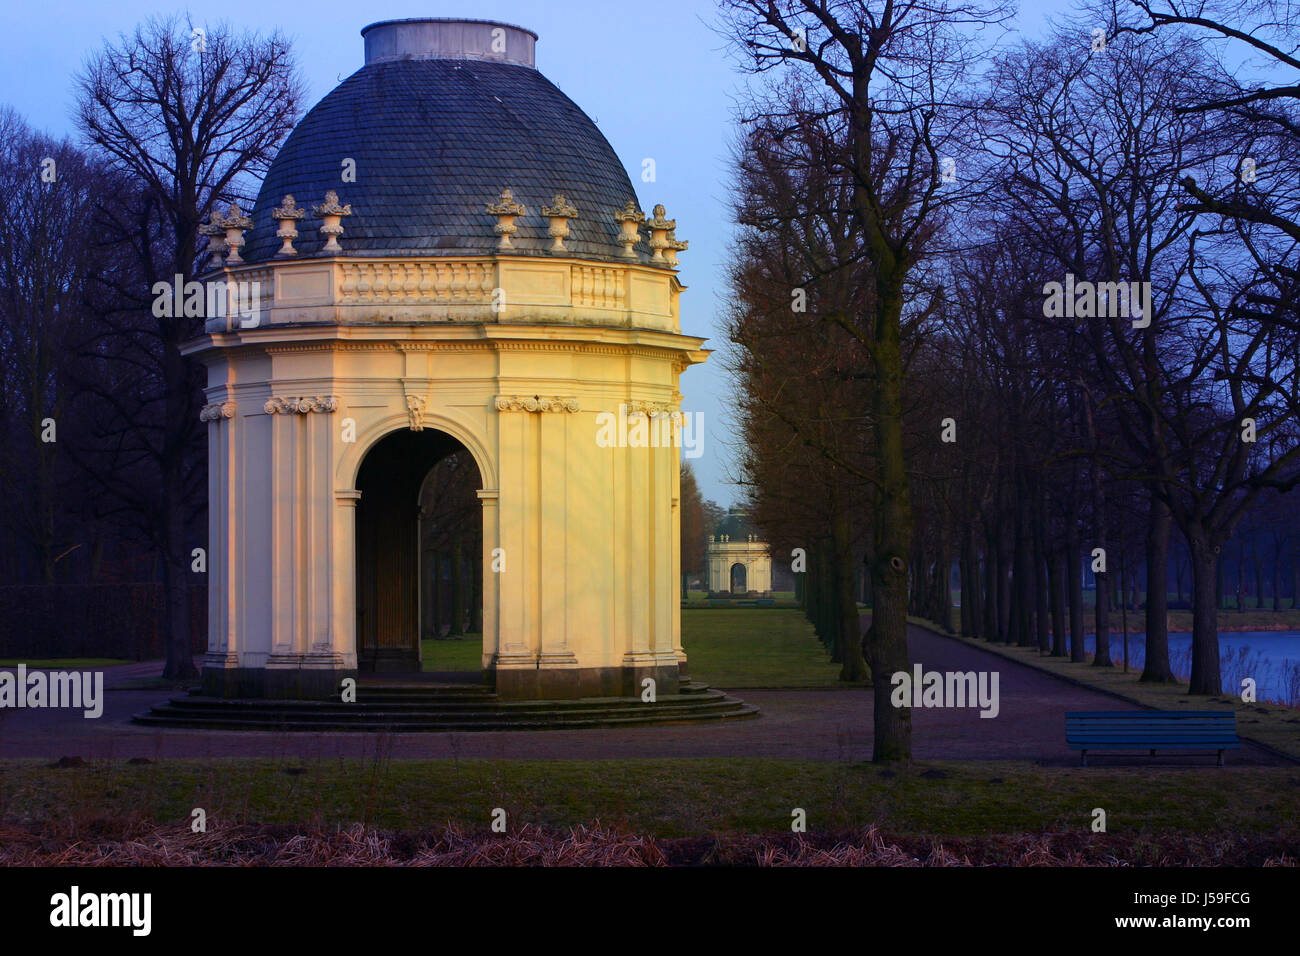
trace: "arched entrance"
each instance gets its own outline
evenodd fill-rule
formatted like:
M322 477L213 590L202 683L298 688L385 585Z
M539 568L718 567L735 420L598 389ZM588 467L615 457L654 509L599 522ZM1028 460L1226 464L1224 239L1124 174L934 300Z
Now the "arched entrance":
M462 633L470 621L473 600L482 592L474 587L475 568L481 567L481 509L476 492L482 486L477 467L465 446L448 434L434 429L396 431L384 437L366 452L357 476L356 535L356 625L358 670L365 672L420 671L422 639Z
M747 570L745 564L738 562L731 565L730 576L730 589L733 594L739 593L742 594L747 592Z

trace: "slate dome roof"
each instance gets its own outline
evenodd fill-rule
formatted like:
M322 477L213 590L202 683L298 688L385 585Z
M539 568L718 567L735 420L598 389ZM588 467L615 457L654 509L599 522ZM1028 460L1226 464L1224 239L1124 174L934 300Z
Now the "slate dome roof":
M732 508L719 521L712 533L717 536L728 535L732 542L745 542L750 534L758 535L762 541L762 533L753 522L748 511Z
M456 255L493 253L496 249L495 218L483 210L508 186L528 210L516 223L512 254L547 256L549 222L540 212L560 192L578 211L565 244L570 256L628 262L617 239L621 229L612 214L638 199L620 160L588 115L531 65L534 33L489 21L416 20L383 22L365 27L367 62L310 110L287 139L268 171L255 205L243 255L250 263L271 259L280 246L271 212L290 193L307 212L295 244L301 257L317 254L325 242L310 211L331 188L353 213L342 220L344 255ZM511 55L491 53L492 30L509 40ZM650 262L644 230L636 248L640 262ZM341 180L346 159L355 160L355 182Z

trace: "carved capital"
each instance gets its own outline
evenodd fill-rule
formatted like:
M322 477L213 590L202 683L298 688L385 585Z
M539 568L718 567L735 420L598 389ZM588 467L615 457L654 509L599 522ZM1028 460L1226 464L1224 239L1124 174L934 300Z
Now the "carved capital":
M653 419L667 418L674 423L680 423L681 415L671 403L658 403L635 400L625 403L628 420L634 420L642 415L646 415Z
M234 417L236 410L236 402L228 400L224 402L204 405L200 411L199 418L200 422L214 422L220 419L230 419Z
M268 414L307 414L312 412L327 413L335 412L338 407L338 400L336 396L315 396L313 397L273 397L267 400L264 406L264 411Z
M495 400L495 406L498 411L555 412L576 412L580 410L580 405L576 398L568 397L564 398L558 397L543 398L537 395L532 396L498 396Z

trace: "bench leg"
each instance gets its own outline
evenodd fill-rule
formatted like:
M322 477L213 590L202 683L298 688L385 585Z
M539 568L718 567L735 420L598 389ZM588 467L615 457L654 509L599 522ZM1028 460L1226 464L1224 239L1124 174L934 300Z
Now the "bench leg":
M1223 759L1223 750L1219 750L1217 753L1217 767L1223 767L1224 764Z
M1081 766L1086 767L1087 765L1086 754L1086 750L1081 750Z
M1153 757L1157 754L1156 753L1155 749L1151 749L1149 752L1149 757Z

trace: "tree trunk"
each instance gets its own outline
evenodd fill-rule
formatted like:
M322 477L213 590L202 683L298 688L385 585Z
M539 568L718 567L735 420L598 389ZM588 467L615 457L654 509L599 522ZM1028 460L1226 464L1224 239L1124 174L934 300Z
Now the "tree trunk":
M933 618L939 623L945 633L953 634L951 582L952 561L949 523L945 516L941 521L938 531L938 552L936 564L936 573L933 592L934 596Z
M1281 558L1280 549L1275 548L1272 565L1272 579L1271 583L1272 589L1272 609L1275 614L1281 610L1280 600Z
M971 598L970 593L971 573L965 546L963 548L959 561L960 594L959 617L959 634L964 638L973 637L973 630L971 616Z
M1167 589L1169 535L1171 524L1171 516L1167 505L1152 493L1146 545L1147 588L1145 618L1145 661L1140 680L1144 682L1166 683L1174 681L1169 659Z
M1242 614L1245 610L1245 563L1244 542L1239 549L1239 555L1237 563L1236 601L1237 611Z
M1051 647L1051 656L1060 657L1067 656L1065 597L1066 580L1068 576L1066 556L1064 551L1057 549L1050 554L1048 566L1048 580L1050 611L1052 624Z
M962 635L978 639L982 622L980 595L978 555L976 550L975 533L973 526L968 526L963 539L963 552L961 568L962 580L961 592L962 612Z
M879 490L874 511L873 612L867 654L876 691L873 695L873 762L907 761L911 760L911 708L895 708L890 701L891 674L909 670L906 611L907 559L910 554L913 524L903 431L903 392L900 318L903 304L902 282L883 277L877 280L878 302L873 353L875 373L872 379L872 410L875 423L875 445Z
M470 607L470 632L481 634L483 629L482 620L483 598L483 551L481 535L476 535L472 540L474 544L474 551L471 557L471 566L472 595Z
M1032 646L1034 642L1031 617L1034 606L1034 587L1035 577L1033 569L1031 541L1032 533L1032 519L1028 505L1028 490L1022 469L1018 469L1016 482L1017 500L1016 525L1016 546L1012 576L1015 606L1015 644L1024 647Z
M1258 535L1256 534L1252 546L1252 562L1255 574L1256 596L1256 608L1262 611L1264 604L1264 584L1262 563L1259 556Z
M998 639L999 608L998 597L998 537L995 520L986 522L984 566L985 594L984 599L983 632L982 636L985 641L994 642Z
M1223 609L1225 608L1226 595L1224 582L1225 572L1224 562L1220 560L1216 564L1215 604L1216 608ZM1195 570L1193 566L1193 590L1195 586L1194 578Z
M194 667L189 607L190 556L186 548L184 486L181 456L178 451L165 461L163 507L162 519L166 549L163 558L166 661L162 677L175 680L196 677L199 671ZM172 414L170 406L182 399L168 400L168 417Z
M1110 654L1110 638L1109 619L1111 582L1109 571L1094 574L1095 590L1095 637L1093 666L1104 667L1114 666ZM1104 545L1098 545L1104 549Z
M1086 660L1084 610L1082 585L1081 548L1076 515L1071 515L1068 526L1066 555L1067 581L1066 592L1068 600L1070 623L1070 657L1073 662L1081 663Z
M1184 584L1184 569L1181 555L1175 556L1175 572L1177 592L1177 600L1180 607L1186 602Z
M451 574L451 618L449 630L449 636L461 636L464 632L464 623L465 601L463 547L461 538L458 534L452 543L451 559L452 563Z
M1220 561L1219 550L1203 532L1188 534L1192 556L1193 578L1193 622L1191 675L1188 693L1216 695L1221 692L1219 645L1217 628L1218 606L1214 599Z
M1045 520L1042 496L1035 481L1033 519L1034 536L1033 543L1033 579L1036 626L1036 640L1041 654L1048 654L1051 649L1051 637L1049 633L1048 607L1049 603L1049 588L1047 574L1047 557L1045 543Z
M433 635L434 639L442 640L442 620L443 598L441 556L440 551L434 550L432 554L432 572L433 576L432 595L432 613Z
M1011 574L1015 543L1013 534L1002 533L999 540L998 587L998 601L999 615L998 640L1003 643L1012 644L1015 640L1012 628L1013 592Z
M839 629L837 642L842 652L840 681L851 682L862 681L867 675L867 668L861 645L861 626L855 598L855 580L851 529L847 513L842 511L834 518L833 529L835 547L836 595L838 611L836 616Z
M172 447L164 450L161 461L162 499L161 519L165 552L163 556L166 635L166 660L163 677L170 679L186 679L197 676L198 672L193 663L190 628L189 597L190 556L186 547L186 513L188 506L184 483L185 453L184 443L180 439L193 424L186 419L192 413L188 368L175 339L163 341L163 368L166 391L164 414L165 436Z

